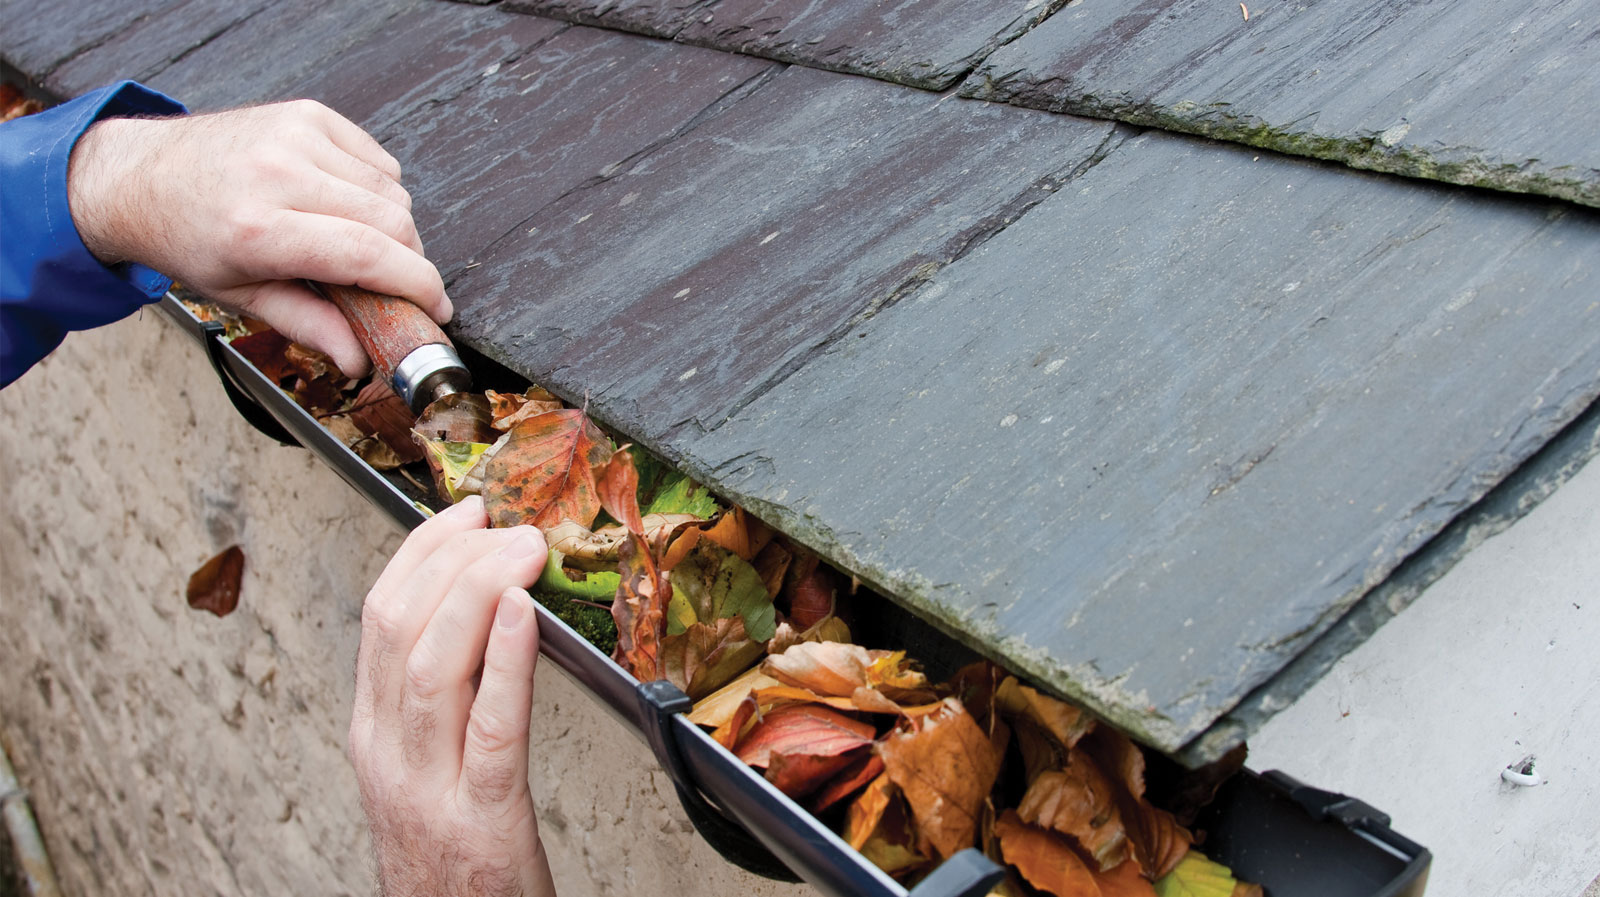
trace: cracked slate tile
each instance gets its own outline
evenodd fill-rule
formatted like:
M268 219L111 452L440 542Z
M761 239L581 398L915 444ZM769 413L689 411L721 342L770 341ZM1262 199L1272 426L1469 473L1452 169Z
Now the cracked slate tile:
M383 132L385 146L401 161L423 243L448 283L481 256L484 249L508 232L521 235L528 219L544 207L643 150L669 138L750 79L775 68L772 63L584 27L570 27L515 59L488 72L468 90L445 102L425 105ZM543 283L534 278L509 288L504 298L536 306L545 292ZM458 325L470 319L469 291L451 287ZM566 27L546 21L540 27Z
M1591 259L1600 239L1600 215L1580 207L1409 182L1189 138L1152 134L1122 144L1094 167L899 303L858 327L705 437L680 440L674 453L694 475L979 650L1080 701L1164 752L1177 750L1284 665L1363 594L1594 401L1600 390L1600 284ZM773 335L741 355L788 342Z
M1098 151L1115 129L1103 123L945 97L862 79L792 66L730 107L601 183L570 193L506 236L451 286L458 335L471 346L590 407L603 420L669 454L678 429L712 425L795 367L852 320L872 312L1040 200Z
M1145 0L1136 4L1083 2L1063 9L1029 34L994 54L962 86L967 95L1193 133L1402 175L1555 197L1600 206L1600 23L1589 0L1536 0L1515 4L1493 2L1248 4L1249 18L1235 5L1204 0Z
M502 7L512 11L526 11L630 30L723 50L767 57L806 66L863 75L937 91L951 86L986 56L1042 20L1065 0L991 0L979 4L963 0L931 0L910 4L889 0L866 3L818 3L805 0L511 0Z

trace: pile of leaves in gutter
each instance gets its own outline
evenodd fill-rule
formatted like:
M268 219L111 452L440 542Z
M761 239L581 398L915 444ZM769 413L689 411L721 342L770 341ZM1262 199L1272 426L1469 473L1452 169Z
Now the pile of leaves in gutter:
M1147 798L1145 755L1131 740L1064 701L1042 694L987 661L966 666L945 682L932 682L905 652L857 646L846 621L850 592L827 565L738 507L724 508L704 488L628 445L619 446L586 415L536 386L523 393L456 394L433 404L417 419L381 384L340 383L326 360L246 326L232 344L372 462L400 467L409 457L425 460L441 500L481 495L494 526L536 525L546 533L550 558L534 594L566 620L574 610L601 615L615 627L605 647L638 680L670 679L697 702L690 719L783 792L809 808L870 861L909 885L961 850L975 846L1009 869L994 897L1249 897L1263 892L1197 851L1193 815L1243 762L1243 751L1174 785L1166 809ZM579 631L600 628L592 616Z

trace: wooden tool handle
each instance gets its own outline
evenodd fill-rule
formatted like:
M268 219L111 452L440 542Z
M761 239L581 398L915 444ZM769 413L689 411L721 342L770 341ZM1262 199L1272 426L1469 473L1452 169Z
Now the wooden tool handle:
M409 301L351 286L317 283L318 289L339 308L351 325L358 340L385 381L393 384L396 368L412 351L421 346L438 343L451 346L450 340L422 309Z

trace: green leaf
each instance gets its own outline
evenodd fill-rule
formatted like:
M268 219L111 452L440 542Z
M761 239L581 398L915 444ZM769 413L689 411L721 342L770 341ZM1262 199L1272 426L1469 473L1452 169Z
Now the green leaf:
M712 623L717 619L737 616L742 619L749 638L757 642L764 642L772 638L776 630L775 607L760 575L750 564L718 545L703 540L670 573L674 591L673 602L677 602L681 593L694 619L685 624L686 628L694 622ZM673 619L686 618L672 612L669 604L669 627Z
M1158 897L1230 897L1234 892L1236 881L1228 867L1210 860L1198 851L1190 850L1170 873L1154 883L1154 888Z
M633 455L640 480L638 493L641 505L641 514L647 516L651 514L691 514L706 520L714 517L721 509L708 491L684 474L664 464L645 451L635 451Z
M588 572L583 580L575 581L568 577L563 569L564 554L551 548L547 555L547 563L535 587L542 592L551 592L565 597L600 602L607 602L613 599L620 583L620 575L612 571Z
M688 595L675 584L673 590L673 596L666 609L667 635L677 635L687 631L688 627L699 621L697 617L693 603Z

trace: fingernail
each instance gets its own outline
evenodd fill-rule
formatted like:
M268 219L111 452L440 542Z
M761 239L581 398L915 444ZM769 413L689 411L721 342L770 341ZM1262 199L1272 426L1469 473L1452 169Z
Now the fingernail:
M521 532L513 540L501 549L500 553L503 557L519 559L531 557L539 550L539 541L527 532Z
M508 590L501 596L496 617L497 625L503 629L515 629L525 616L527 600L518 592L514 590Z

